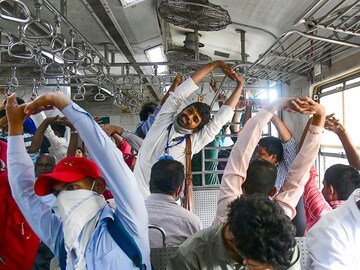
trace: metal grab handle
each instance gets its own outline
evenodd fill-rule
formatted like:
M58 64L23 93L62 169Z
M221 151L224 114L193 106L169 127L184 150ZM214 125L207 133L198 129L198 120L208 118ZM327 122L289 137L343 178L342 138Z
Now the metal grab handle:
M9 56L22 59L32 59L34 57L34 53L32 47L28 44L26 42L20 41L15 43L14 43L9 46L8 48L8 52ZM13 48L17 46L25 46L25 51L28 50L28 54L20 55L19 55L12 53ZM21 51L23 51L22 49Z
M83 70L90 69L93 65L92 58L89 56L84 56L83 62L82 63L78 65L78 70Z
M81 101L85 99L85 96L86 90L83 84L81 84L77 86L77 93L74 95L73 100L76 101Z
M50 51L53 53L59 52L65 48L66 40L65 36L61 34L56 34L52 39L50 45ZM57 40L60 44L62 41L62 46L58 48L56 48L56 44Z
M126 75L123 79L123 84L127 86L132 86L133 84L133 80L131 76L130 75Z
M94 100L97 101L104 101L105 99L105 95L101 93L100 94L100 90L94 97Z
M43 75L41 78L40 76L39 83L40 86L45 86L47 84L47 80Z
M11 0L12 3L19 5L23 11L26 18L22 19L14 16L6 15L2 13L3 10L0 6L0 18L4 18L3 19L12 21L20 23L25 23L29 22L31 18L31 14L28 8L22 1L18 0Z
M27 39L44 39L51 38L53 35L53 28L51 24L45 20L40 20L34 19L36 20L31 20L27 23L25 25L23 29L23 36ZM34 35L28 34L27 29L30 25L39 26L39 28L44 29L45 34L43 35Z
M9 41L7 44L4 44L0 43L0 47L6 47L10 46L13 42L13 39L11 33L10 33L2 28L0 28L0 39L1 41L1 37L3 33Z
M73 63L82 62L84 59L84 52L79 48L71 46L71 47L64 49L61 55L62 59L66 62L75 62ZM70 53L72 52L75 56L78 55L78 58L72 58L66 56L66 52L67 53L71 52Z
M62 65L58 63L54 62L52 62L45 66L44 70L44 74L50 76L60 76L64 74L64 69ZM56 72L52 72L53 69Z

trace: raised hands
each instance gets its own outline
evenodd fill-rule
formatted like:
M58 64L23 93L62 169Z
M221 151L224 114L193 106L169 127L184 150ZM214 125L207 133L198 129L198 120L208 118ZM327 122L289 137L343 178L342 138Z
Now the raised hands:
M58 91L53 91L55 92L49 92L36 98L35 100L27 104L24 110L25 114L30 115L38 113L42 111L47 110L53 109L54 106L60 110L64 109L66 106L73 103L70 98L66 97L63 93Z
M336 118L334 113L331 114L326 116L325 123L325 129L326 129L330 131L334 132L334 133L339 135L339 133L345 133L345 127L340 123L339 119Z
M8 132L9 136L22 135L23 131L23 124L27 116L24 112L25 104L18 105L16 101L16 95L17 94L13 93L7 99L6 109L8 122Z

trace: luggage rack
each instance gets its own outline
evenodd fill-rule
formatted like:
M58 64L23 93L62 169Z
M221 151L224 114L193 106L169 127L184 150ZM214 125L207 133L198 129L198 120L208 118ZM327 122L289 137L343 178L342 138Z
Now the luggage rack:
M291 30L284 33L245 71L244 76L252 78L262 79L286 83L292 79L299 76L307 76L309 71L313 69L316 64L328 64L331 59L352 49L360 49L360 37L353 37L346 41L336 39L334 34L327 31L318 30L316 34L310 33L306 33L296 30Z
M294 25L298 25L303 23L312 29L324 29L328 30L333 31L336 37L341 40L344 40L352 36L360 36L360 0L341 0L343 1L335 0L323 0L321 1L315 1L294 21ZM344 37L340 37L337 33L343 33L348 35Z

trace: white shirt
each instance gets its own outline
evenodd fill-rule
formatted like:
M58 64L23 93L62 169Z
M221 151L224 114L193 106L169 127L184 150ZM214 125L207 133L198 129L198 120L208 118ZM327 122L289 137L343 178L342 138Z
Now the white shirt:
M134 169L134 173L140 190L145 200L150 195L149 184L151 168L159 159L164 153L168 135L168 126L173 123L178 110L188 96L198 88L190 77L179 86L169 97L158 114L153 124L144 140L138 155L138 158ZM200 151L205 146L212 141L226 123L231 120L233 113L233 109L229 106L223 105L210 121L200 130L194 133L190 136L191 140L192 155ZM178 161L185 165L185 141L169 149L169 155ZM173 126L170 131L169 142L174 145L173 139L184 136L184 135L176 132Z
M348 269L355 270L360 269L360 210L356 204L357 201L360 200L360 189L356 189L344 204L339 208L333 210L321 218L309 231L306 237L309 250L309 256L307 262L307 269L321 270L330 269L339 270Z

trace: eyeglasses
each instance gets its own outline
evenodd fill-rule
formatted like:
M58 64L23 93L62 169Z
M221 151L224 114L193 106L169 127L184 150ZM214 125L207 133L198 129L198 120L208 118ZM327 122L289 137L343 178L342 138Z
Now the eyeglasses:
M34 166L39 167L51 168L55 166L53 164L45 163L38 163Z

